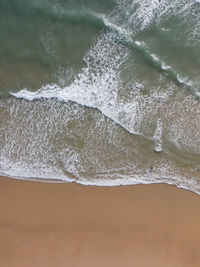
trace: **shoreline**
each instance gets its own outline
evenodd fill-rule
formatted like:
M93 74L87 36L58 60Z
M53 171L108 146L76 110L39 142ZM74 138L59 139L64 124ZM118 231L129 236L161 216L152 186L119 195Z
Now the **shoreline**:
M9 176L10 175L2 174L0 171L0 179L2 178L11 179L28 182L44 183L49 184L72 184L89 187L106 187L104 188L115 187L138 186L143 185L141 186L150 185L165 185L175 187L176 189L180 189L186 191L188 191L197 195L200 195L200 193L199 191L195 189L193 190L187 187L185 187L177 186L176 184L164 182L163 181L146 183L142 182L138 183L122 183L112 184L106 183L102 184L92 183L87 183L76 181L68 181L61 178L41 178L33 177L35 178L27 177Z
M19 180L11 178L0 177L0 265L7 267L23 267L27 266L48 267L76 266L80 267L121 266L125 267L134 266L161 267L165 266L176 267L191 266L200 266L200 197L196 193L165 184L136 185L108 187L86 186L73 183L47 183Z

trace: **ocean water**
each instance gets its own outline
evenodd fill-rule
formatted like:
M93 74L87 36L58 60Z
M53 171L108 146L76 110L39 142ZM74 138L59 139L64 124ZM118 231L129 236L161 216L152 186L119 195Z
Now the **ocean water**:
M133 184L166 183L200 193L200 54L200 1L190 0L32 0L8 0L0 2L0 173L12 177L50 182L75 182L87 185L97 185L108 186Z

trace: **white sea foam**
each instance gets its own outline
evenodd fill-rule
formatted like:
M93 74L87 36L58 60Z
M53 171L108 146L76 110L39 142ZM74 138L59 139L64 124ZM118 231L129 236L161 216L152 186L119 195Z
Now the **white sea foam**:
M0 175L18 179L23 180L57 183L69 183L76 182L76 183L88 186L120 186L142 184L151 184L166 183L170 185L173 185L179 188L185 189L200 194L200 185L195 177L186 177L182 174L181 176L177 171L177 168L169 167L169 165L158 165L153 168L156 172L147 169L141 170L140 169L141 173L137 174L130 175L122 175L118 173L111 175L106 176L105 174L96 176L95 179L86 178L88 179L74 179L66 176L60 175L52 169L47 176L42 173L41 177L38 172L34 177L35 171L34 169L32 174L28 165L28 172L26 176L26 168L24 169L25 166L19 166L12 172L1 172Z
M155 144L154 150L157 152L161 152L162 150L162 126L163 128L162 123L163 122L159 119L158 119L154 135L153 137Z
M191 0L185 0L181 1L177 0L161 0L163 1L155 0L137 0L131 1L125 0L123 1L119 1L118 9L114 10L112 16L111 20L117 24L118 24L125 28L132 29L132 33L135 33L144 29L152 23L159 23L168 17L172 15L180 15L184 18L191 13L193 14L193 10L195 7L195 1ZM196 21L199 21L198 15L192 18Z
M55 98L66 102L71 101L81 105L99 109L102 113L117 123L118 123L127 130L132 133L137 133L134 129L134 120L137 115L137 109L138 103L137 99L131 103L120 103L118 97L118 92L122 85L120 77L120 69L127 58L128 52L127 48L124 47L115 43L112 34L103 34L94 46L89 52L85 58L86 67L80 72L75 80L69 87L61 88L55 84L44 86L35 92L31 92L25 89L17 93L10 93L17 98L23 98L30 101L36 99L47 98ZM126 112L126 121L129 120L130 124L124 124L120 114Z

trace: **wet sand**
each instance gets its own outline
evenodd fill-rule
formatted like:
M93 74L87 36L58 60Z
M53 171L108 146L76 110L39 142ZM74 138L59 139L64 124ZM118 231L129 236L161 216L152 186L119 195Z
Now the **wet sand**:
M159 267L168 266L172 267L195 266L200 266L200 196L188 191L165 185L145 185L114 187L89 187L73 184L49 184L34 182L28 182L5 178L0 178L0 267L61 267L65 266L74 267L125 267L129 266L144 267Z

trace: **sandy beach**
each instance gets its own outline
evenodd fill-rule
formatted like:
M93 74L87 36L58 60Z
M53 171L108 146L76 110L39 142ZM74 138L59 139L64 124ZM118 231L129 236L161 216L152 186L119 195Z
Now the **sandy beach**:
M191 192L166 185L145 185L114 187L89 187L73 184L52 184L22 181L0 177L0 266L5 267L52 267L59 267L68 266L72 267L129 266L153 266L187 267L200 266L200 197Z

